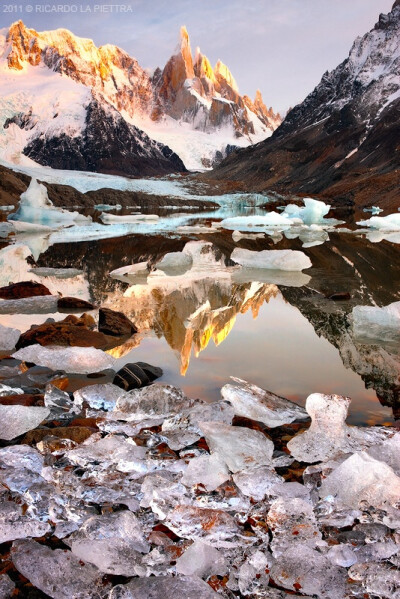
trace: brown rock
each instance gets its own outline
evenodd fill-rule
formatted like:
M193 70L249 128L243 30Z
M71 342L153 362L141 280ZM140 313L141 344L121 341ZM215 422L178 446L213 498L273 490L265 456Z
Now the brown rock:
M108 335L121 337L131 335L137 332L137 328L123 313L114 311L107 308L100 308L99 313L99 323L98 327L100 332Z
M0 288L0 299L18 299L31 297L38 296L42 296L51 295L49 289L40 283L32 281L25 281L8 285Z
M58 438L69 439L77 443L81 443L94 433L97 432L97 429L86 427L71 426L71 427L41 428L30 431L26 434L22 441L23 444L35 444L43 440L45 437L50 435Z
M17 395L1 396L0 399L0 405L15 405L30 406L43 405L43 400L44 396L41 394L21 394Z
M43 346L52 345L69 346L90 347L94 347L98 349L108 349L110 346L110 339L104 334L97 331L93 331L86 326L84 320L77 319L75 320L70 316L60 322L46 323L31 329L22 334L17 345L17 349L38 343Z
M76 310L78 311L83 310L91 310L96 309L94 305L84 300L78 298L68 297L63 297L58 300L58 310L62 312L63 311L67 311L65 312Z

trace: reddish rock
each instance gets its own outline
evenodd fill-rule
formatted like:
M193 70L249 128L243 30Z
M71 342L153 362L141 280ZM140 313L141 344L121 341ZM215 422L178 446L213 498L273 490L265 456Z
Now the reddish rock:
M23 444L35 444L43 440L47 436L51 436L64 439L69 439L77 443L81 443L94 433L97 432L97 429L87 427L83 427L69 426L71 427L41 428L30 431L26 434L22 441Z
M107 335L120 337L129 336L137 332L137 328L123 313L114 311L107 308L100 308L99 313L99 326L98 324L99 331Z
M37 296L42 296L51 295L51 293L47 287L39 283L32 281L25 281L8 285L0 288L0 299L19 299Z
M41 394L22 394L18 395L0 396L0 405L13 405L32 406L43 405L43 400L44 396Z
M74 310L91 310L96 309L94 305L86 301L79 298L67 297L63 297L58 300L58 310L62 312L62 311L66 311L66 312Z
M17 349L35 344L39 344L43 346L52 345L69 346L90 347L94 347L98 349L107 349L112 346L114 340L109 338L103 333L89 329L85 323L85 319L81 320L71 315L61 322L46 323L31 329L22 334L17 345Z

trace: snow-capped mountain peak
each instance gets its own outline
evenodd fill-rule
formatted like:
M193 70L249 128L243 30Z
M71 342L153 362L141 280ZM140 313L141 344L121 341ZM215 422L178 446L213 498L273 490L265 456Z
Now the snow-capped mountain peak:
M191 168L212 164L217 155L223 157L227 146L246 145L264 138L272 133L278 123L277 115L266 113L241 97L236 83L229 69L219 60L214 70L207 58L198 51L193 58L189 36L186 27L181 28L178 48L162 70L157 69L152 77L125 51L112 44L97 47L92 40L78 37L66 29L41 32L26 27L21 20L0 32L0 67L2 71L0 109L0 140L5 148L7 138L12 157L29 151L29 156L36 160L45 160L50 166L55 150L44 152L44 144L37 142L36 138L49 139L55 135L79 137L86 126L88 106L102 107L102 115L112 115L115 122L115 110L128 126L143 130L152 138L170 147L181 155ZM89 166L83 161L82 168Z

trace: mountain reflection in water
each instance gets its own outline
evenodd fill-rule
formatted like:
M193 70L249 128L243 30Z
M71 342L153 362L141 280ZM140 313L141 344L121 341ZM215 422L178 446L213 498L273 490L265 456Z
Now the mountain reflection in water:
M218 390L233 374L303 403L310 392L340 393L352 397L350 421L361 423L391 422L390 405L399 418L400 362L398 347L385 347L385 338L377 345L361 344L353 337L350 314L355 305L385 305L399 300L400 248L387 242L377 244L349 235L333 234L330 243L302 250L311 258L313 267L299 274L304 280L277 279L277 271L239 272L229 259L232 249L238 246L254 250L271 249L303 249L297 240L283 240L275 245L268 239L241 240L235 245L229 232L199 236L213 245L210 260L200 268L179 274L167 274L153 268L166 252L181 252L189 238L136 236L119 239L76 243L68 246L68 253L62 244L51 247L38 261L41 266L74 266L85 271L94 300L129 315L139 328L139 334L120 347L112 351L121 364L142 359L164 367L164 380L183 387L188 392L213 400L218 397ZM125 284L110 277L109 273L119 267L148 261L152 271L136 283L132 276ZM326 298L338 291L350 292L351 300L337 303Z

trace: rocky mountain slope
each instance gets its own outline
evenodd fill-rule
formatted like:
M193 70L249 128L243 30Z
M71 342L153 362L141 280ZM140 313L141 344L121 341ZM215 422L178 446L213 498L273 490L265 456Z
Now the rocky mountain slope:
M243 181L246 186L255 189L272 189L283 193L316 194L341 202L370 205L375 202L388 207L398 204L400 177L399 160L400 114L400 4L397 0L389 14L380 16L374 28L362 37L356 39L346 60L330 73L325 73L319 84L303 102L290 111L283 123L270 139L245 150L235 152L213 173L213 177Z
M207 58L197 51L193 61L187 30L182 27L180 45L163 70L157 69L152 76L124 51L113 45L107 45L97 48L91 40L79 38L64 29L39 33L19 21L0 31L0 146L2 157L11 162L17 162L27 156L47 166L133 175L148 175L182 171L186 168L176 154L180 155L189 168L208 166L225 155L236 145L247 145L270 135L280 122L280 117L266 107L259 91L253 103L247 96L240 96L235 80L227 67L219 61L213 70Z

